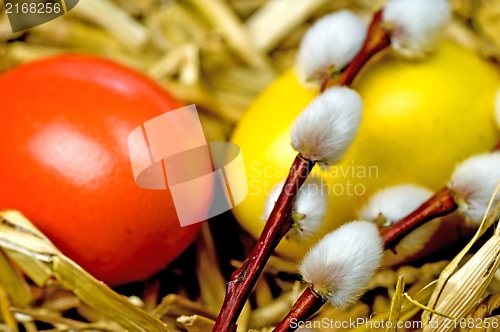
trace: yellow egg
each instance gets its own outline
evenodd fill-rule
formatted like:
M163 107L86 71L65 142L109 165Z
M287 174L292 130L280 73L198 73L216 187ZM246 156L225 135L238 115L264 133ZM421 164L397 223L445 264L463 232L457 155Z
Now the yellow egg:
M396 57L389 51L385 51L372 60L355 81L353 88L359 92L364 102L364 107L361 127L352 145L341 162L324 171L315 166L314 173L325 179L325 184L322 189L329 194L329 209L324 227L316 237L303 244L286 239L277 247L280 253L293 258L298 257L323 235L344 223L355 219L357 211L374 192L387 186L404 183L412 183L436 190L446 185L456 164L472 155L491 150L499 138L499 133L494 120L494 96L500 85L500 74L495 67L477 57L475 53L446 40L433 55L423 61L411 62ZM289 70L268 87L253 103L239 123L232 137L232 141L241 147L248 178L249 192L245 200L232 210L242 226L255 237L259 237L264 225L261 218L266 197L273 185L285 178L296 154L290 144L289 130L292 122L301 111L318 94L318 90L307 89L300 84L293 70Z

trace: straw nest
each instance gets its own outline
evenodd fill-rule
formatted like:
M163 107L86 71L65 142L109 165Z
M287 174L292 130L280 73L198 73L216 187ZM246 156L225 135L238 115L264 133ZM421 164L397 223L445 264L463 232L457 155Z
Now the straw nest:
M369 20L371 14L383 1L359 0L184 0L82 0L69 14L25 32L12 33L3 7L0 14L0 72L24 62L68 51L98 54L128 65L146 73L182 100L199 106L205 131L210 141L224 141L249 104L281 72L293 65L297 46L303 33L312 22L326 13L347 7ZM126 286L113 291L96 280L65 256L18 211L2 211L0 215L0 331L190 331L210 331L223 299L227 270L242 263L221 261L209 228L205 227L197 243L185 255L196 257L192 266L176 262L165 272L143 283ZM491 206L494 212L483 224L476 236L455 259L379 271L370 285L373 294L371 303L361 302L344 312L325 306L314 320L346 321L372 317L373 322L409 320L423 310L423 318L432 321L461 317L480 319L500 314L500 276L494 274L500 263L500 235L498 229L480 249L468 251L490 225L498 219L500 207ZM295 277L295 265L273 256L266 269L267 276L258 283L251 302L246 306L238 323L241 331L255 330L266 331L283 317L304 288ZM449 36L494 62L500 61L500 2L493 0L451 0L455 15L448 31ZM375 323L372 327L323 329L323 331L396 331ZM500 327L468 326L457 321L457 331L499 331ZM250 251L254 241L242 233L243 250ZM197 278L180 278L187 273L193 273ZM429 327L424 331L445 331L440 328ZM472 288L474 293L463 293Z

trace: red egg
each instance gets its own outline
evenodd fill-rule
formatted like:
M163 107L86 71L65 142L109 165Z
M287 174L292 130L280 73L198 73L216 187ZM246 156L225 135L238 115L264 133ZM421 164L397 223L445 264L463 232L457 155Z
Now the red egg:
M19 66L0 76L1 103L0 120L2 127L0 150L0 209L17 209L27 216L38 228L48 236L61 251L97 278L111 285L116 285L144 279L165 267L193 242L200 228L200 223L184 227L180 226L169 190L147 190L136 185L132 172L127 143L128 136L136 127L161 114L182 107L181 103L145 75L105 59L81 55L64 55ZM200 188L203 197L209 202L212 188Z

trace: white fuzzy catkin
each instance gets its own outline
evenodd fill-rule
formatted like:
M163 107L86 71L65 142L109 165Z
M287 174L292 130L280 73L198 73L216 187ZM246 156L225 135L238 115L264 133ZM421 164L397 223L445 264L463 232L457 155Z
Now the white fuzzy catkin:
M411 213L432 196L433 192L429 189L412 184L403 184L389 187L375 193L369 200L366 205L361 208L358 214L359 219L376 222L381 215L384 219L386 223L382 226L389 226L398 222Z
M500 178L500 152L494 152L492 153L486 153L471 157L457 166L448 185L453 192L458 206L458 212L468 221L476 223L480 223L482 220L492 196ZM493 207L495 207L498 202L500 195L497 194Z
M328 192L325 192L322 179L313 177L309 177L299 191L293 205L293 212L303 215L303 219L296 221L292 229L289 234L290 238L299 242L305 241L316 234L323 224L328 208ZM262 219L266 222L284 185L284 181L275 185L266 199L264 212Z
M495 107L495 117L497 124L498 127L500 127L500 88L499 88L495 97L494 105Z
M437 46L444 33L451 16L451 10L447 0L388 0L383 10L383 24L391 31L391 47L399 54L408 58L422 58L434 50Z
M361 98L358 93L353 90L346 87L334 87L328 89L314 99L298 116L292 126L291 131L291 143L294 149L307 159L317 161L319 165L323 167L331 165L339 161L350 146L359 129L362 115L363 103Z
M381 238L378 229L373 223L362 221L355 221L344 225L322 238L307 254L300 265L299 270L304 280L312 284L315 291L329 301L334 307L344 308L357 301L367 288L375 272L380 265L383 251Z
M314 80L322 80L326 78L330 72L337 72L344 68L354 57L362 47L367 33L367 28L363 22L353 13L347 10L340 10L321 18L307 31L302 40L297 55L297 64L299 77L305 81Z

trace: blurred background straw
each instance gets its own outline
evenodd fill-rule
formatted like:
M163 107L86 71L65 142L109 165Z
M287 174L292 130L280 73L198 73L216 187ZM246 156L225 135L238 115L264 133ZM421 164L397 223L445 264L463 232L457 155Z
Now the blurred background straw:
M57 54L71 52L94 54L111 59L144 72L185 103L196 103L208 141L226 141L234 126L255 97L282 72L294 65L296 51L302 35L315 20L327 13L343 8L351 9L368 22L374 10L385 1L368 0L82 0L66 15L27 31L12 33L4 6L0 1L0 73L22 63ZM230 230L236 239L217 241L222 235L215 219L210 228L206 225L197 243L165 271L147 281L118 288L117 292L128 296L120 298L98 286L41 236L21 232L14 247L0 241L0 292L0 331L106 331L136 330L131 322L132 317L157 330L170 331L209 331L223 299L226 278L233 267L242 263L231 259L216 243L234 247L235 255L241 259L253 245L252 240L233 223ZM268 327L280 320L301 292L303 286L296 280L294 263L273 257L239 321L240 331L255 329L268 332ZM411 298L424 302L430 297L433 288L421 289L438 277L448 261L436 261L416 267L404 266L396 270L381 270L373 280L369 294L372 304L360 303L346 312L339 312L326 305L315 319L344 319L374 316L374 319L388 319L390 303L398 277L402 274ZM454 17L447 36L476 51L483 57L493 62L500 63L500 0L451 0ZM498 306L498 295L485 300L474 314L481 317L493 314ZM400 316L409 319L420 310L405 300ZM16 231L3 215L3 238ZM500 293L500 278L494 278L489 288L490 293ZM82 290L100 293L101 299L91 300ZM19 267L32 279L27 284ZM83 281L90 283L87 288L76 286ZM228 213L217 218L232 218ZM128 317L119 317L128 309ZM344 329L326 329L323 331L340 331Z
M368 21L373 10L384 3L378 0L341 0L337 1L317 0L182 0L83 0L67 14L52 21L29 30L12 34L4 6L0 14L0 72L17 64L65 52L91 53L112 59L145 72L186 103L197 103L205 112L201 119L209 129L207 134L215 140L229 137L232 128L252 101L277 75L293 65L298 44L307 27L316 19L329 12L343 8L350 8ZM494 0L453 0L452 5L456 14L448 35L466 46L476 49L485 57L496 60L500 59L500 3Z

